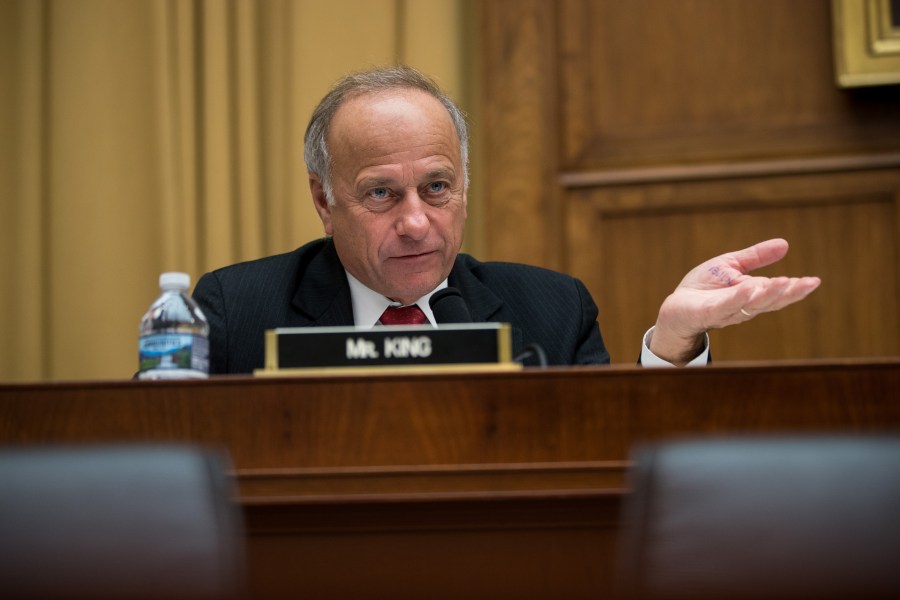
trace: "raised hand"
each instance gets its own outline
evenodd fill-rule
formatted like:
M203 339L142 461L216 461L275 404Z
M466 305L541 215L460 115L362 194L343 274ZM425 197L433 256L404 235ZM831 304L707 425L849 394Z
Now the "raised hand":
M776 311L804 298L818 287L822 281L817 277L761 277L748 275L751 271L775 263L786 255L789 243L782 239L771 239L738 251L726 253L704 262L691 270L662 304L649 346L654 354L674 364L684 364L696 356L702 348L703 334L710 329L723 327L747 321L762 313Z

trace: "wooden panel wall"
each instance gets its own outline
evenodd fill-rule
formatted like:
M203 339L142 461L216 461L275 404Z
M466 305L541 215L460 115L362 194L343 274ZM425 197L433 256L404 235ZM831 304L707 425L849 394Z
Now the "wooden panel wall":
M562 270L584 279L601 308L600 323L615 362L634 362L641 334L654 322L659 304L691 267L714 255L772 237L786 237L793 248L786 261L762 274L820 275L824 286L802 304L711 335L717 360L900 355L900 85L842 90L835 84L832 53L831 3L826 0L558 0L488 0L480 5L482 104L476 124L483 138L484 199L488 234L484 246L487 259L523 261Z

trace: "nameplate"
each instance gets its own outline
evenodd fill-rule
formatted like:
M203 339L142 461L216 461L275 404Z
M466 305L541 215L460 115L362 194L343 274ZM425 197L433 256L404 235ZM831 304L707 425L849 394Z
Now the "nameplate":
M479 364L503 364L512 362L510 330L508 324L494 323L447 324L436 328L429 326L381 326L371 329L342 327L280 328L266 331L266 348L265 371L290 369L339 367L406 366Z

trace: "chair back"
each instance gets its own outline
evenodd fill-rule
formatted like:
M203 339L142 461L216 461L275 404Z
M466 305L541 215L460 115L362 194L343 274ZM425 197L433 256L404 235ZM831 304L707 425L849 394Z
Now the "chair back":
M643 447L634 452L633 492L626 502L620 550L621 593L626 598L702 598L900 598L900 437L815 437L811 438L763 438L685 441Z
M126 446L37 447L0 449L0 594L5 598L173 598L177 599L230 598L242 596L244 587L244 546L241 519L228 470L228 458L221 452L187 446Z

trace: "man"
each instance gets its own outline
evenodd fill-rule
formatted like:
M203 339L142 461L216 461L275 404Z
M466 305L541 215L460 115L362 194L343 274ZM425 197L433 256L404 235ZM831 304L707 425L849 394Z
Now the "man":
M338 83L313 112L305 137L305 156L313 200L327 237L286 254L235 265L202 276L193 295L210 321L210 373L248 373L264 365L264 330L279 327L355 325L368 328L387 321L387 307L416 305L431 323L435 323L428 301L432 294L448 285L459 289L475 322L508 322L512 327L514 355L533 343L545 350L549 364L601 364L610 362L597 324L598 310L583 284L574 278L540 268L502 263L482 263L460 252L467 207L468 132L464 116L431 80L409 67L391 67L351 75ZM641 357L642 364L706 363L708 348L707 329L740 323L760 313L777 310L805 297L819 285L819 278L751 277L746 273L781 259L788 249L785 240L771 240L740 251L719 256L693 269L661 306L656 324L645 336Z

